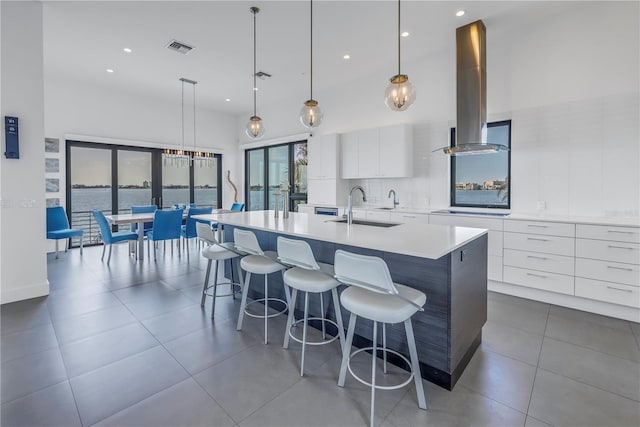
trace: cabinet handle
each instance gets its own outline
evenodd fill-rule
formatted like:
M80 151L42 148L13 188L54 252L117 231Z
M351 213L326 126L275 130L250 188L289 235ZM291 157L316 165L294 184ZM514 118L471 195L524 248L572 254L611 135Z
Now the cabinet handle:
M635 232L629 231L610 230L607 230L608 233L612 233L627 234L635 234Z
M631 268L625 268L613 266L609 266L608 264L607 268L612 269L625 271L629 271L630 272L634 270Z
M631 250L635 249L631 247L626 247L613 245L608 245L609 248L622 249Z
M607 286L607 290L608 289L614 290L621 291L629 293L631 293L634 291L627 289L623 289L615 287L609 286Z
M538 241L547 242L548 240L549 239L537 238L528 237L527 240L531 240Z
M543 228L547 228L550 226L546 225L541 225L531 224L526 225L529 227Z
M548 258L544 257L535 256L527 255L527 258L530 258L542 260L548 260Z
M403 215L404 218L416 218L416 216L412 215Z
M546 276L537 274L529 273L527 271L527 275L530 276L541 278L547 279L546 278L548 277Z

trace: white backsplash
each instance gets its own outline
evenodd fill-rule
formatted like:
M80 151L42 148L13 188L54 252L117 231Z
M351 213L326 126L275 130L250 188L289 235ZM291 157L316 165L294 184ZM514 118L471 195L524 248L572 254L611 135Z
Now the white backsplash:
M511 210L515 212L540 212L538 206L545 206L544 214L592 216L638 216L640 207L640 97L638 92L597 98L583 101L525 109L489 117L489 121L512 118L511 181ZM414 174L413 178L347 180L347 186L360 185L365 188L370 206L391 206L392 202L387 196L390 189L395 189L401 207L433 209L449 206L449 157L431 151L448 143L449 128L453 123L439 122L414 125ZM360 195L355 198L360 203Z

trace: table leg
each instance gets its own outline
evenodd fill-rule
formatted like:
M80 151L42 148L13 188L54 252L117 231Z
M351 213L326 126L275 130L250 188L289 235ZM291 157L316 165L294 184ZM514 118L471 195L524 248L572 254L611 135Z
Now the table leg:
M139 260L143 260L144 258L144 222L140 222L142 223L138 223L138 244L137 259Z

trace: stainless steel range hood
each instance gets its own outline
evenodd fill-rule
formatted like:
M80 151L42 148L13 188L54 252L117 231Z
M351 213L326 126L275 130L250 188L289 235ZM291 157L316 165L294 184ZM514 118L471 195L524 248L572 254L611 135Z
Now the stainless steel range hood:
M455 144L434 150L434 152L442 150L446 155L464 155L493 153L503 150L509 150L506 146L487 142L486 99L486 29L483 21L479 20L456 29L456 35L457 123Z

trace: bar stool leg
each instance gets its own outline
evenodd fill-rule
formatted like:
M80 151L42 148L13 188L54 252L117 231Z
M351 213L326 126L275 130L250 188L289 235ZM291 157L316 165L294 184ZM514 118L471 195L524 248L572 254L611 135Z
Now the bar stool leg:
M419 408L426 410L427 409L421 375L414 335L412 326L411 317L404 322L409 350L417 396Z
M244 315L244 311L246 307L246 303L249 285L251 277L251 273L247 271L244 281L242 295L241 304L239 312L238 320L237 325L237 330L242 330L242 327Z
M268 344L268 288L268 276L266 273L264 276L264 299L265 297L264 306L264 344Z
M303 376L304 369L305 353L307 333L308 311L309 299L309 295L308 290L305 294L304 318L303 325L303 336L302 345L301 364L301 368L300 375Z
M287 322L285 330L285 335L283 345L283 349L288 349L289 345L290 337L289 332L293 323L294 319L294 310L290 308L287 318ZM297 289L293 287L292 291L291 300L294 308L297 298Z
M212 261L210 258L208 261L204 284L202 294L201 303L201 307L204 307L205 302L206 298L206 292L208 285L210 277L210 274Z
M217 259L215 262L214 276L214 280L212 296L212 311L211 316L212 320L214 318L215 306L216 302L218 273L219 262Z
M347 368L350 355L350 351L353 339L354 332L357 316L351 312L350 316L346 340L343 350L343 354L339 377L338 386L343 387L345 384Z
M333 288L331 292L332 292L332 296L336 318L338 326L338 331L341 348L344 352L345 344L344 329L341 309L340 308L338 295L337 288Z
M386 341L386 325L384 322L382 325L382 329L383 349L383 373L387 375L387 362Z
M377 348L377 323L379 322L373 321L373 340L372 363L372 367L371 390L371 403L370 422L370 426L374 427L375 401L376 379L376 370Z
M327 339L326 338L326 331L324 317L325 319L325 313L323 299L323 293L319 293L320 299L321 315L322 321L321 319L322 332L323 340Z
M233 267L233 258L230 258L229 263L230 261L230 268L231 280L230 289L233 301L234 300L236 299L235 292L234 284L235 282L235 277Z

